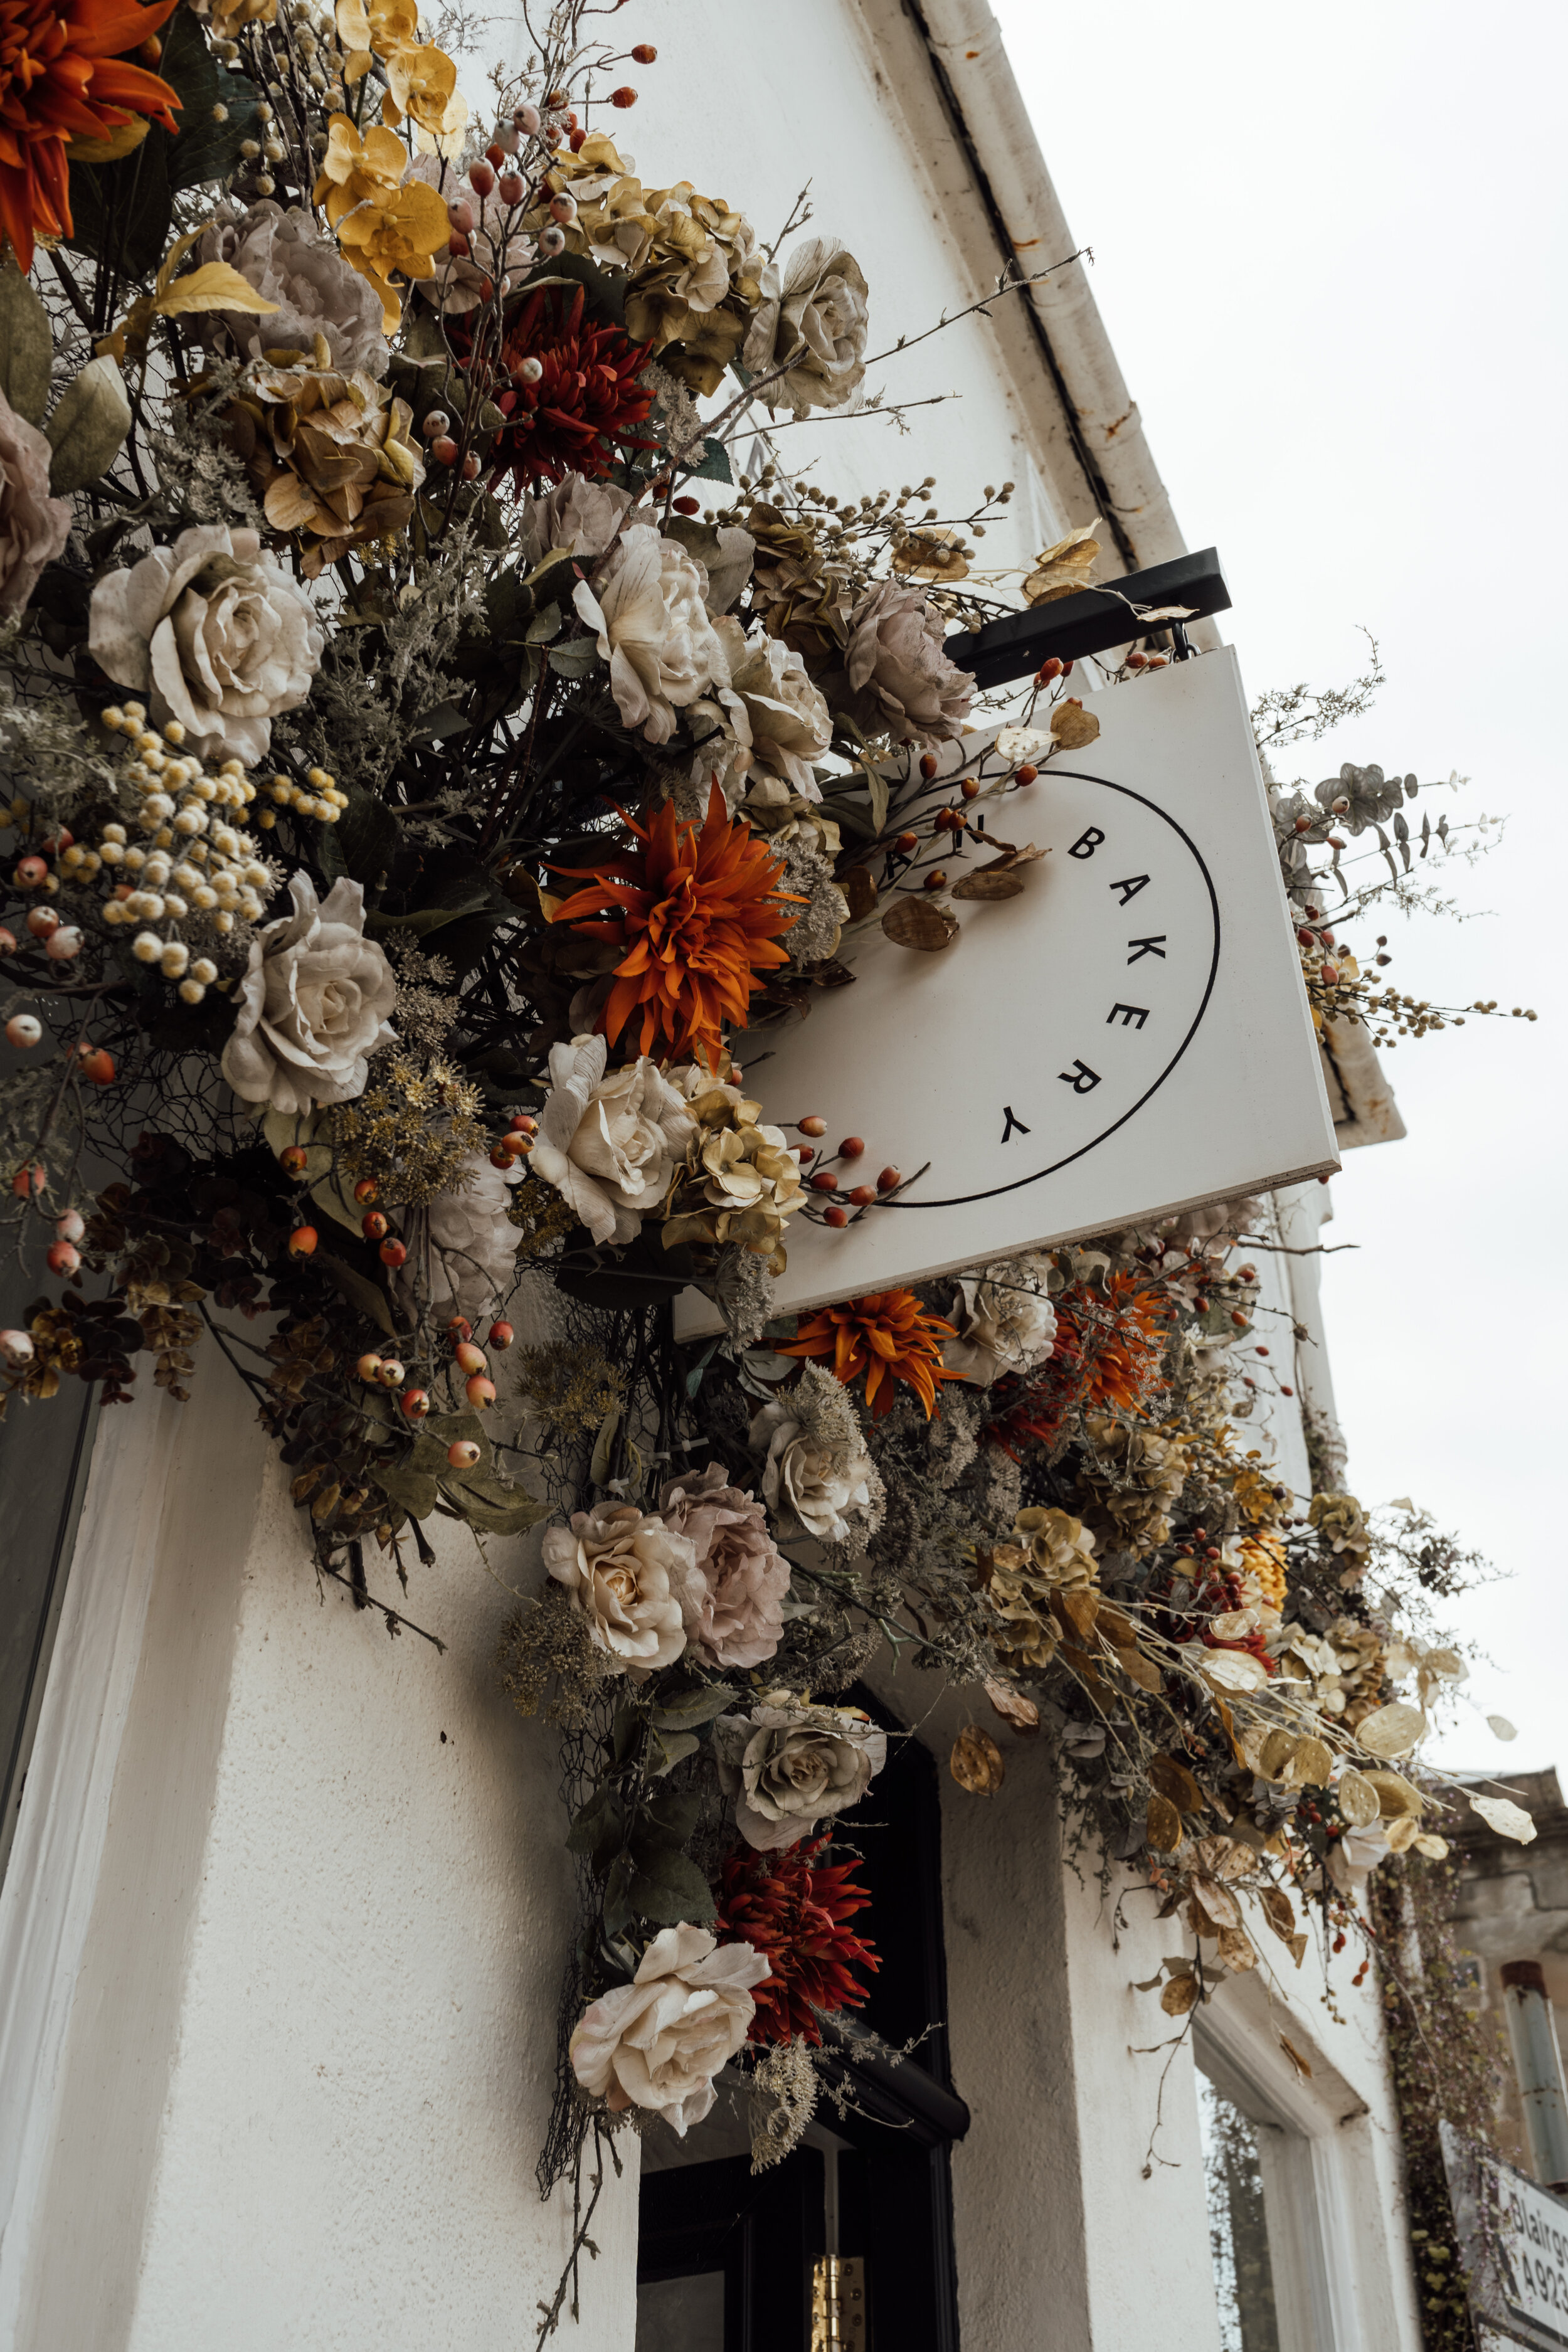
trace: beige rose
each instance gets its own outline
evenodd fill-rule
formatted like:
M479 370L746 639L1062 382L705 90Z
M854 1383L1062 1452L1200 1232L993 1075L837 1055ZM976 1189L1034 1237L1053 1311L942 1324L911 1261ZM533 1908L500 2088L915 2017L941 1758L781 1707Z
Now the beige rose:
M765 1502L788 1528L793 1524L818 1541L844 1543L854 1539L854 1519L865 1520L872 1512L877 1475L868 1452L859 1442L826 1429L814 1430L796 1416L797 1391L763 1406L751 1425L751 1449L765 1454L761 1486Z
M71 501L48 496L51 449L45 434L16 413L0 393L0 613L13 614L24 609L45 565L61 553L69 532L72 515Z
M573 598L578 614L596 636L598 653L609 664L611 689L625 725L640 729L648 742L665 743L674 730L677 711L694 702L707 685L729 683L724 652L704 604L704 572L677 541L664 538L652 525L636 525L624 531L592 583L579 582Z
M524 497L521 505L518 535L520 551L526 568L536 567L552 550L569 549L573 556L593 559L604 554L612 543L632 502L630 493L605 483L589 480L576 473L569 473L542 498Z
M369 1054L394 1038L387 1019L395 1003L396 984L382 949L363 938L363 886L341 877L322 902L307 875L296 871L289 886L296 911L263 926L251 942L247 969L237 993L237 1019L220 1062L224 1075L241 1099L290 1114L354 1098L364 1090Z
M706 1663L726 1668L755 1667L774 1654L783 1628L782 1604L790 1581L791 1566L769 1536L763 1507L730 1483L724 1466L715 1462L698 1476L669 1481L660 1496L660 1514L668 1527L691 1540L697 1569L679 1595L689 1645Z
M821 1821L858 1803L886 1759L886 1734L857 1710L762 1704L745 1717L720 1717L712 1726L712 1743L721 1787L737 1801L737 1826L752 1847L766 1852L795 1844Z
M1047 1269L1026 1259L989 1265L975 1276L960 1277L950 1316L960 1335L943 1345L943 1362L967 1381L984 1388L1006 1374L1024 1373L1048 1360L1054 1346L1057 1316L1046 1293Z
M429 1255L416 1246L405 1272L428 1272L431 1313L437 1317L461 1314L472 1323L504 1302L516 1282L516 1255L522 1236L508 1216L512 1189L527 1171L522 1167L497 1171L487 1156L475 1153L465 1163L464 1181L431 1202L423 1214Z
M759 395L773 408L787 407L799 416L809 409L840 407L862 383L868 321L867 280L846 247L830 238L813 238L795 247L784 269L770 261L761 274L762 299L745 341L742 361L752 375L772 378L781 366L786 372L759 387Z
M570 2039L573 2069L584 2088L618 2111L635 2105L660 2114L680 2137L708 2114L715 2100L714 2077L744 2043L756 2008L750 1989L771 1976L770 1964L746 1941L718 1947L713 1934L693 1925L664 1928L650 1943L630 1984L614 1987L588 2008Z
M639 1680L674 1661L687 1645L679 1596L697 1569L692 1541L632 1505L606 1502L573 1515L569 1527L546 1529L542 1547L549 1574L564 1585L574 1605L587 1617L593 1642L615 1661L614 1671L624 1671Z
M943 741L958 738L974 694L974 677L947 660L940 621L931 611L924 590L889 581L877 584L862 600L852 614L845 668L868 732L885 731L900 743Z
M304 589L261 551L257 531L209 524L185 530L171 547L156 549L131 568L110 572L94 586L89 607L89 651L111 680L148 695L151 719L157 727L177 719L186 728L185 750L206 761L236 756L250 766L266 756L274 714L295 709L307 698L321 661L325 634Z
M826 702L796 651L760 630L749 641L737 620L726 615L714 624L726 655L728 682L714 699L695 704L692 719L707 719L723 730L720 740L703 743L692 766L700 782L718 780L731 805L763 774L773 776L808 802L822 798L813 762L825 757L832 741L832 719Z
M628 1242L637 1235L642 1217L658 1213L697 1126L682 1097L646 1057L605 1074L607 1045L603 1035L584 1035L552 1048L549 1059L551 1083L530 1163L532 1172L561 1192L598 1244Z
M199 315L194 324L211 347L216 328L223 329L241 358L258 362L270 351L290 349L313 356L318 331L325 337L334 369L384 376L390 350L382 330L382 305L363 278L344 261L334 239L304 210L286 210L270 199L263 199L237 219L219 218L205 234L196 251L200 263L226 262L278 309L272 313L216 312Z

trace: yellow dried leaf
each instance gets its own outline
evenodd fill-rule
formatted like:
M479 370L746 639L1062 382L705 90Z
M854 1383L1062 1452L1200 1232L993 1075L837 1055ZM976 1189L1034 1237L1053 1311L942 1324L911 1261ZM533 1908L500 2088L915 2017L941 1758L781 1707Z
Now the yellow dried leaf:
M1352 1768L1342 1774L1337 1786L1336 1794L1342 1817L1353 1828L1367 1828L1378 1819L1381 1809L1378 1794L1368 1777Z
M1093 570L1102 550L1093 535L1100 526L1098 518L1094 523L1078 528L1037 557L1035 569L1024 579L1023 592L1027 603L1034 605L1081 592L1091 584Z
M1040 1723L1039 1712L1036 1704L1019 1692L994 1677L986 1676L984 1683L985 1693L996 1714L1016 1730L1024 1733L1038 1731Z
M207 310L233 310L262 315L277 312L279 305L264 297L231 266L223 262L210 262L172 283L154 296L153 309L162 315L170 317Z
M1053 1606L1081 1642L1087 1641L1095 1631L1100 1607L1099 1596L1088 1591L1063 1591L1053 1595Z
M1261 1776L1271 1780L1279 1780L1283 1778L1297 1743L1295 1735L1284 1728L1275 1728L1268 1733L1258 1750L1258 1769Z
M969 1793L993 1795L1003 1786L1005 1769L1002 1753L991 1736L976 1724L966 1725L956 1737L950 1759L950 1770L956 1782Z
M1387 1822L1385 1832L1390 1852L1396 1853L1405 1852L1413 1844L1417 1834L1417 1823L1415 1817L1405 1815Z
M927 953L940 952L952 943L961 928L955 917L926 897L901 895L883 913L880 929L889 940L907 949Z
M1025 888L1023 878L1011 870L1011 860L968 874L952 886L951 894L953 898L964 901L999 901L1021 896Z
M859 920L871 913L877 905L878 889L875 878L866 867L862 866L850 868L839 880L838 885L848 905L851 919Z
M121 160L133 151L146 136L151 127L150 119L144 116L137 116L110 132L107 138L82 137L72 139L67 147L67 159L69 163L102 164Z
M1244 1929L1222 1927L1216 1939L1218 1958L1222 1966L1234 1972L1243 1972L1258 1966L1258 1952Z
M1154 1792L1149 1798L1146 1815L1146 1837L1149 1847L1155 1853L1174 1854L1180 1848L1184 1838L1180 1815L1174 1804L1163 1795Z
M1447 1857L1450 1850L1447 1841L1436 1833L1423 1832L1415 1835L1413 1840L1413 1849L1429 1859L1439 1862Z
M1161 1996L1161 2008L1165 2014L1173 2018L1187 2014L1200 1999L1200 1985L1195 1974L1173 1976L1165 1985Z
M1157 1667L1134 1646L1116 1646L1113 1651L1115 1662L1122 1673L1138 1686L1152 1695L1159 1696L1164 1689L1163 1679Z
M1157 1753L1149 1762L1148 1776L1151 1786L1184 1813L1205 1810L1205 1801L1200 1786L1189 1769L1179 1761Z
M1077 698L1069 698L1058 705L1050 719L1050 731L1060 748L1070 751L1086 748L1097 740L1100 732L1100 723L1097 716L1087 711Z
M1290 2061L1301 2079L1311 2079L1312 2068L1309 2062L1282 2032L1279 2036L1279 2045Z
M1200 1876L1193 1880L1192 1894L1215 1931L1223 1927L1240 1929L1241 1915L1236 1897L1229 1888L1211 1877Z
M1287 1944L1292 1943L1296 1928L1295 1914L1289 1897L1280 1887L1271 1885L1259 1889L1259 1900L1270 1927Z

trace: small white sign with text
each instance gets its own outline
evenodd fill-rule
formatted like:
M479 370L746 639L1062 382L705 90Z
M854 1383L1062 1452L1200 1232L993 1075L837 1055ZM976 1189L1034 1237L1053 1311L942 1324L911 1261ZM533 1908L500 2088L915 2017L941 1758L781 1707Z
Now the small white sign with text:
M962 934L936 954L894 944L873 920L845 941L854 984L814 994L810 1018L761 1027L736 1041L748 1093L762 1100L763 1119L787 1127L814 1113L826 1119L826 1155L848 1135L865 1139L865 1157L837 1171L845 1192L890 1165L921 1181L835 1230L795 1217L787 1231L788 1269L775 1286L776 1312L788 1314L1333 1170L1339 1159L1237 659L1225 648L1089 698L1102 731L1088 750L1058 752L1032 785L993 795L984 787L1008 772L991 729L942 748L936 794L945 799L965 776L981 781L965 845L943 864L952 884L987 863L986 836L1047 853L1020 868L1019 896L952 904ZM721 1328L716 1307L694 1289L676 1302L677 1336L694 1339ZM893 773L893 812L911 791L936 806L912 760ZM897 858L880 873L882 910L900 883Z

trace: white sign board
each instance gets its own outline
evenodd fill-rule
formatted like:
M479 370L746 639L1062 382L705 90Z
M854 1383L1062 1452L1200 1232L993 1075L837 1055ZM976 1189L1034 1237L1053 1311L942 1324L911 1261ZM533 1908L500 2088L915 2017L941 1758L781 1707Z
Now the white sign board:
M1568 2347L1568 2203L1443 2123L1440 2127L1444 2161L1458 2231L1468 2273L1468 2292L1473 2315L1503 2332L1493 2339L1504 2346Z
M855 983L815 994L809 1020L770 1024L736 1041L747 1087L772 1123L826 1118L825 1154L848 1135L865 1139L865 1158L837 1171L845 1192L891 1164L921 1181L836 1230L792 1220L776 1311L792 1313L1335 1169L1339 1159L1237 665L1227 648L1089 698L1102 731L1088 751L1058 753L1030 786L966 803L984 829L943 866L952 883L985 863L984 834L1049 853L1020 869L1025 889L1010 900L954 903L962 935L938 954L895 945L874 922L847 942ZM1005 774L991 730L942 748L943 799L963 777ZM721 1328L712 1304L692 1290L677 1301L677 1335L692 1338Z

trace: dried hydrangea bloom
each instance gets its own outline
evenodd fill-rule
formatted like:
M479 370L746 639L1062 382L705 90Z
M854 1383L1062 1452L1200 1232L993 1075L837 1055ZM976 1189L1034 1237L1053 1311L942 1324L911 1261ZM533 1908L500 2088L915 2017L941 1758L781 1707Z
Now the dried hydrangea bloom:
M712 1727L712 1743L721 1787L736 1800L737 1828L751 1846L764 1852L794 1844L822 1821L857 1804L886 1760L886 1734L857 1709L763 1704L744 1716L719 1717Z
M715 2102L714 2078L745 2042L756 2008L750 1990L770 1975L770 1963L744 1941L718 1946L712 1933L693 1925L661 1929L647 1948L631 1984L615 1987L588 2007L571 2038L570 2053L574 2071L584 2088L618 2111L635 2105L661 2116L680 2136L707 2115Z
M546 1567L588 1619L595 1643L616 1662L616 1668L640 1680L678 1658L687 1644L679 1593L695 1569L695 1551L690 1540L632 1505L604 1501L589 1511L573 1514L569 1527L546 1528L542 1545Z
M244 464L273 530L300 541L304 575L312 579L354 547L395 535L408 523L426 469L411 434L412 413L407 404L368 375L300 367L280 369L264 365L249 369L224 417L233 446Z
M242 358L258 362L269 352L288 349L313 354L318 334L325 336L333 367L383 377L389 359L380 302L365 280L344 261L333 238L303 209L285 209L271 199L262 199L237 218L219 217L205 234L196 251L200 262L222 261L229 265L278 310L262 317L230 311L198 315L193 323L211 347L220 329Z
M1006 1374L1022 1374L1047 1360L1053 1351L1057 1316L1047 1293L1048 1272L1043 1262L1019 1259L996 1263L958 1281L951 1314L959 1336L944 1344L943 1361L966 1381L984 1388Z
M691 1541L697 1564L679 1594L689 1645L705 1663L727 1669L756 1666L773 1655L783 1631L782 1604L790 1581L790 1564L770 1537L764 1507L747 1492L731 1486L723 1465L714 1462L700 1474L668 1481L660 1496L660 1514L668 1526Z

